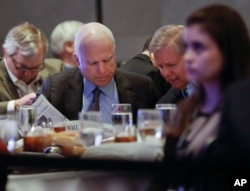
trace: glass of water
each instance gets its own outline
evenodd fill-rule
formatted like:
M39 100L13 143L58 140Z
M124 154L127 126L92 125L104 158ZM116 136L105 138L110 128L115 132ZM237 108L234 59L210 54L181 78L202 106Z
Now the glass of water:
M23 105L18 108L18 112L17 113L18 117L17 118L19 125L20 134L23 136L29 132L31 128L35 127L36 126L37 118L37 112L35 107L28 105Z
M139 109L137 115L137 126L140 134L143 141L148 142L154 142L159 140L163 140L163 121L161 116L161 112L160 110L152 109Z
M135 136L133 124L132 113L131 104L125 103L123 104L112 104L112 123L114 131L114 136L116 141L117 139L117 142L131 142L128 140L135 141Z
M87 147L90 146L97 146L101 144L103 135L103 131L102 116L100 112L98 111L87 111L85 112L80 112L78 118L79 116L80 125L80 129L79 131L83 145Z
M4 115L0 115L0 145L5 148L7 152L11 152L14 151L16 145L16 141L18 136L18 126L17 122L16 117L15 115L8 115L2 114ZM0 153L2 151L1 147L0 149Z
M174 120L174 118L176 114L177 109L176 104L156 104L156 107L155 108L161 111L161 115L164 123L164 128L170 129L169 128L171 127Z

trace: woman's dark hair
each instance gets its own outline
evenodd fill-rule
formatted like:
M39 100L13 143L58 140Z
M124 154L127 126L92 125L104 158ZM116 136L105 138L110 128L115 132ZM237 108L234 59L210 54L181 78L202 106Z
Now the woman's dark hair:
M250 53L250 43L249 38L248 31L244 22L242 18L237 11L227 6L223 5L215 4L200 9L196 11L189 16L186 21L186 27L196 24L200 25L202 30L208 33L212 39L216 42L224 58L224 64L223 69L221 75L221 84L223 88L232 82L239 79L245 78L249 75Z
M186 23L186 27L189 27L193 25L199 25L204 32L208 33L218 46L223 56L223 68L220 75L220 80L223 91L231 84L236 81L247 78L249 76L250 54L250 42L247 29L241 16L233 9L224 5L214 4L209 6L204 7L194 12L187 18ZM188 99L183 101L179 106L180 111L177 115L175 124L174 124L176 131L171 133L177 136L190 124L193 119L193 114L196 113L198 107L201 105L205 98L204 89L200 86L194 94Z

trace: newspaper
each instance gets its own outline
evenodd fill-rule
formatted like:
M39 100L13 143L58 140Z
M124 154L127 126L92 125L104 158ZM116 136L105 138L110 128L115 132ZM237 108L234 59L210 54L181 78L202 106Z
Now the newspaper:
M41 94L37 99L32 105L33 106L37 109L37 125L44 127L44 125L51 128L53 124L53 126L60 126L63 122L66 129L66 131L79 131L80 129L81 124L79 120L74 120L70 121L59 111L47 100L45 96ZM110 137L114 135L113 130L113 126L110 124L105 124L104 122L103 127L103 132L104 138Z
M37 124L41 124L42 122L46 122L46 123L50 121L54 124L57 123L59 123L65 120L69 120L57 110L45 97L45 96L41 94L37 99L32 105L33 106L37 109Z
M37 99L32 105L33 106L37 109L37 125L44 127L52 128L52 126L65 126L66 129L64 130L69 131L78 131L80 127L79 120L70 121L63 115L46 99L44 95L41 94Z

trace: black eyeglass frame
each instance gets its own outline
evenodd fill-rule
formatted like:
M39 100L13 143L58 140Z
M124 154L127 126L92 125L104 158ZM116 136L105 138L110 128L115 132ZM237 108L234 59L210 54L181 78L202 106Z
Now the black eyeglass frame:
M45 68L44 59L42 63L39 67L28 68L28 67L19 66L17 65L21 63L19 63L14 59L13 55L10 55L10 57L12 60L14 66L16 70L29 71L34 71L38 72L44 69Z

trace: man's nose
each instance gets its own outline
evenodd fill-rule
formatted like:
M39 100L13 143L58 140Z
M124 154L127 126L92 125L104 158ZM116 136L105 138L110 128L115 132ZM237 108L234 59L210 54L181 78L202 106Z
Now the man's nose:
M167 68L163 68L162 71L162 75L166 77L167 77L171 76L172 72L171 70Z
M98 65L98 70L101 74L102 73L105 71L105 63L103 62L99 62Z
M24 71L22 71L24 75L29 75L33 74L33 71L32 70L24 69L22 70Z

